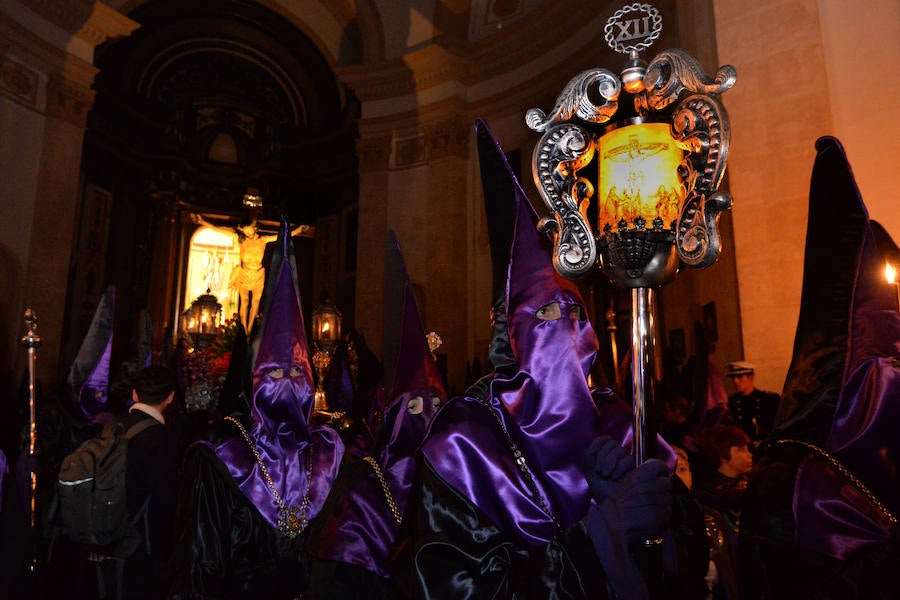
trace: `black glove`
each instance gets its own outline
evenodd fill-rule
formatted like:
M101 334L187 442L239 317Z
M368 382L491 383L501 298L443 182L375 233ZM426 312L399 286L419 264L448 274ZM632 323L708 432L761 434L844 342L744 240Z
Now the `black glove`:
M606 498L589 513L587 523L589 531L602 525L598 521L603 520L611 533L623 536L631 543L656 537L668 524L672 516L672 506L673 500L670 475L666 464L657 459L650 459L622 477L618 482L612 482L606 490Z
M598 504L602 503L620 478L634 469L634 459L614 438L607 436L601 436L594 439L584 456L582 462L582 470L595 500Z
M655 537L670 521L672 514L672 496L670 475L666 466L661 460L651 459L623 475L618 481L604 480L602 487L605 498L590 510L582 521L598 557L617 597L632 600L648 600L649 593L643 576L631 556L628 544ZM602 465L596 470L606 472L605 466L611 464L608 460L601 458L599 448L594 463ZM618 453L610 448L606 451L612 454ZM615 460L616 466L621 462L631 462ZM618 470L613 466L612 473Z

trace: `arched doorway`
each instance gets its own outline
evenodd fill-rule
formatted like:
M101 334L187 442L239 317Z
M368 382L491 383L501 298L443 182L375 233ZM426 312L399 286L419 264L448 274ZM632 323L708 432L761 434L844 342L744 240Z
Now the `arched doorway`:
M294 224L308 224L313 232L319 222L346 232L359 194L355 143L359 104L354 95L341 87L326 59L312 41L285 19L262 6L243 2L147 2L127 15L142 25L130 37L105 44L97 50L96 102L88 118L83 157L83 207L77 227L92 234L79 236L72 263L63 365L70 365L105 282L118 285L115 356L126 357L140 310L147 308L153 320L154 346L158 351L169 342L185 303L191 240L198 227L192 215L200 214L222 226L236 226L249 215L244 199L250 189L263 198L262 208L252 208L263 234L275 233L281 212ZM324 289L346 315L353 315L354 280L338 276L316 262L318 240L309 236L295 239L300 267L302 301L307 314ZM90 272L98 282L86 287Z

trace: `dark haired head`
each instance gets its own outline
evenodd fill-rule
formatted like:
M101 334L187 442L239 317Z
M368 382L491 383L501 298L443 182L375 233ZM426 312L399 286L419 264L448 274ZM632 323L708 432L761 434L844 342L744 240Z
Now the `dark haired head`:
M712 467L717 468L723 460L729 460L731 448L750 445L750 440L746 433L738 427L730 425L715 425L700 433L698 441L704 457Z
M165 367L157 365L152 365L143 369L136 375L134 383L134 389L137 394L139 402L153 406L160 405L175 389L175 380L174 373L169 369Z

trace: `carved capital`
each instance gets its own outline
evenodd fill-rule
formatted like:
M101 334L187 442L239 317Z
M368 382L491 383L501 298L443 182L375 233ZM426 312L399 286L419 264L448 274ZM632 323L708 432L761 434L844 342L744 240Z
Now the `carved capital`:
M127 35L139 27L139 24L102 2L94 0L30 0L26 5L33 11L48 21L59 27L69 34L74 35L94 47L110 38Z
M71 81L59 75L52 75L47 81L47 116L61 119L81 127L85 126L87 113L93 105L95 92L89 88Z

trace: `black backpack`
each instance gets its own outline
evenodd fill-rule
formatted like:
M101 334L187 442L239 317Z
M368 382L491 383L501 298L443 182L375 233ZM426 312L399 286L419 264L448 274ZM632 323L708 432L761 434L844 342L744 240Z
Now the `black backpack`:
M159 424L154 418L146 418L126 429L122 423L114 422L106 425L100 436L88 440L64 459L60 468L56 489L56 505L54 509L53 524L54 534L62 535L75 542L106 547L125 538L133 524L128 511L126 492L127 441L147 428Z

